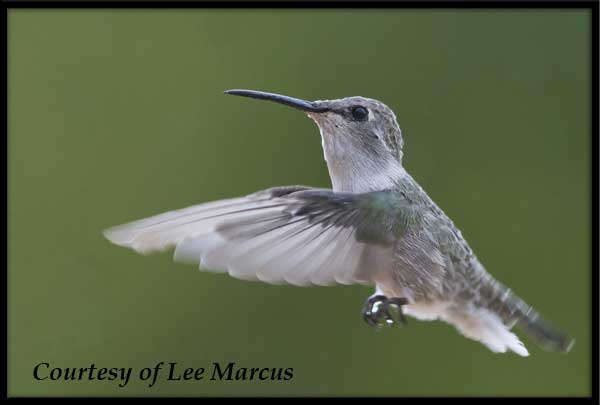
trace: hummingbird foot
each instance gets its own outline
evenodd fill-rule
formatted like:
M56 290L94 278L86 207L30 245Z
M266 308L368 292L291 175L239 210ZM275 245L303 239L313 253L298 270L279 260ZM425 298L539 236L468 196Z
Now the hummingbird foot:
M395 322L406 326L406 320L402 310L402 306L408 303L407 299L398 297L392 298L388 298L382 295L375 295L367 299L362 311L363 319L371 326L393 326Z

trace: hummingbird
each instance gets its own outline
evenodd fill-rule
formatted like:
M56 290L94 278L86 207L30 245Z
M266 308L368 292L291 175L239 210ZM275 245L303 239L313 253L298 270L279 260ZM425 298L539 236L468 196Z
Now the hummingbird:
M507 287L492 277L480 262L455 224L433 201L403 166L403 136L394 112L380 101L358 96L329 100L308 101L283 95L253 90L233 89L226 94L276 102L303 111L319 127L323 151L331 182L331 189L297 185L273 187L244 196L203 203L113 227L104 231L104 236L113 243L146 254L174 248L174 261L197 265L203 270L225 273L239 279L300 286L317 286L361 284L373 287L375 292L365 300L361 315L369 325L379 328L396 324L406 325L406 315L421 320L441 320L452 325L465 337L478 341L497 354L511 351L523 357L530 353L512 329L515 325L545 350L568 352L574 343L573 339L549 323Z

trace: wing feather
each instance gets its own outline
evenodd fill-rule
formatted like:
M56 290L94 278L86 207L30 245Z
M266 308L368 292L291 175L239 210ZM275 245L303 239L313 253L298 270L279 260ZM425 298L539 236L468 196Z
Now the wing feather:
M380 235L369 241L381 220L381 229L388 233L398 231L393 225L401 215L402 206L383 192L357 194L349 193L335 193L331 190L313 189L302 186L293 186L269 189L246 196L197 205L111 228L103 233L112 242L144 254L175 247L174 260L197 265L204 270L228 273L234 277L246 280L258 280L272 284L319 285L369 283L379 264L392 264L392 249L388 248L398 235ZM383 255L389 256L389 260L373 260Z

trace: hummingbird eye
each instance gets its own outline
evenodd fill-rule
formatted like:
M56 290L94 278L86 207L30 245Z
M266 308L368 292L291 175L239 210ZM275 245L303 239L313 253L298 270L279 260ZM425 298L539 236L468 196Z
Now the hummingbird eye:
M368 116L368 110L362 106L358 106L353 108L352 109L351 113L353 118L358 121L365 121Z

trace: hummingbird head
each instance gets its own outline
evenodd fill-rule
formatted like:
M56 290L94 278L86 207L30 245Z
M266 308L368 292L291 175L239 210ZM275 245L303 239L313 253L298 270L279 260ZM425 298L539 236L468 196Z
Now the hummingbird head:
M347 159L352 157L348 155L358 155L375 161L388 160L394 160L401 163L403 143L400 129L393 111L383 103L373 99L356 96L333 100L321 100L313 102L315 106L326 109L324 112L310 112L306 113L318 126L322 134L325 147L331 146L327 153L329 157L340 159Z
M290 106L303 111L316 123L320 130L324 153L334 190L339 191L361 192L384 189L392 186L396 180L405 173L402 167L403 143L400 129L393 111L384 104L376 100L357 96L333 100L307 101L277 94L248 90L229 90L224 93L235 95L268 100Z

